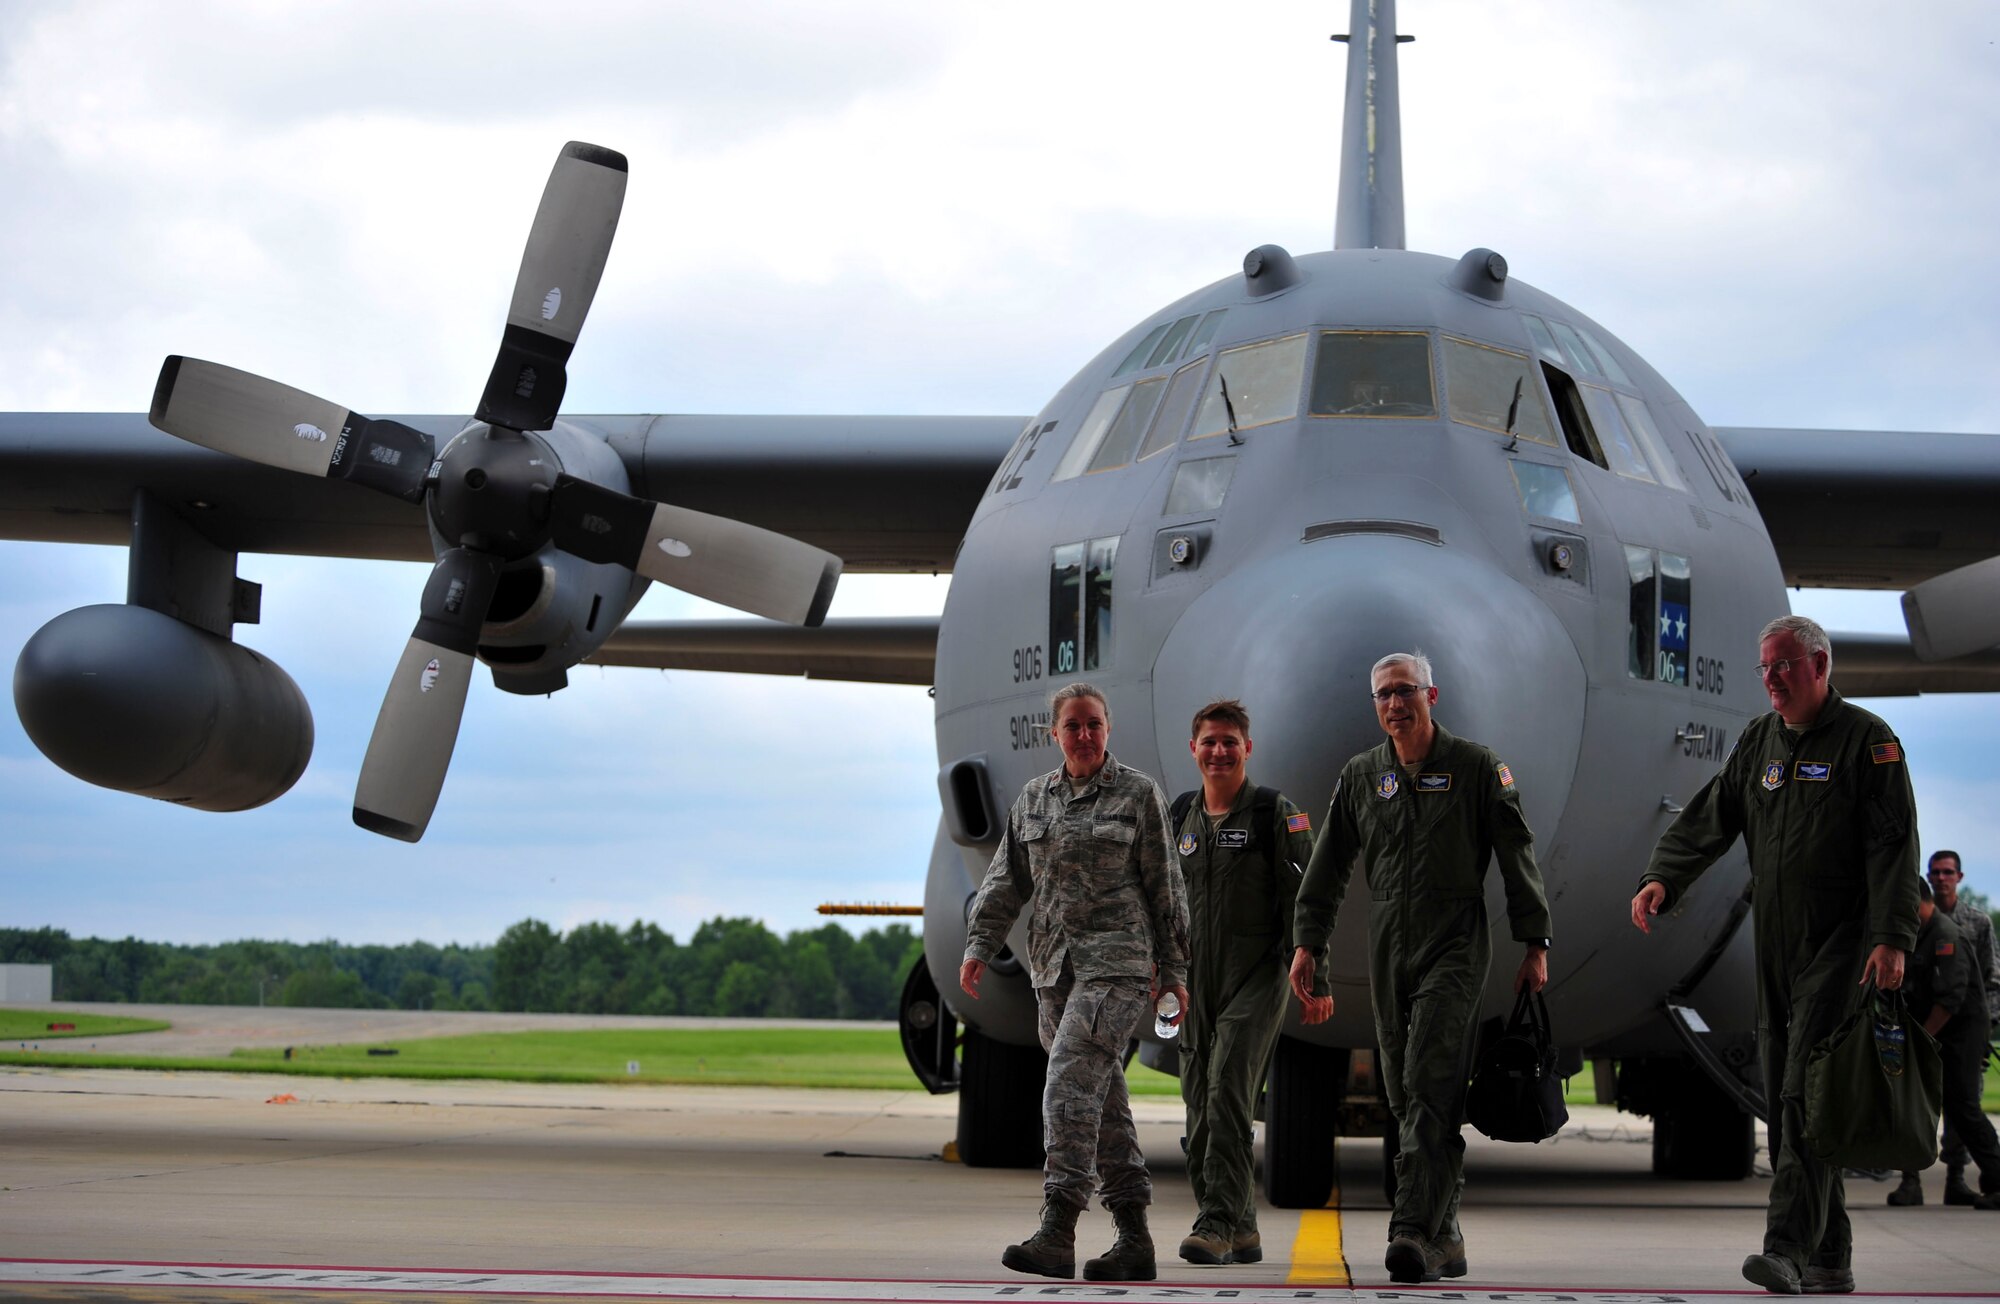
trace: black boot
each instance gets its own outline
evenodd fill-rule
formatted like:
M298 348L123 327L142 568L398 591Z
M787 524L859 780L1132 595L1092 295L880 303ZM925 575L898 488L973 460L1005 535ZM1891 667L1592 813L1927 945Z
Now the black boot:
M1047 1197L1041 1211L1041 1222L1038 1230L1022 1243L1008 1246L1002 1256L1003 1266L1016 1271L1051 1277L1073 1278L1075 1274L1074 1245L1076 1222L1081 1211L1078 1207Z
M1917 1173L1905 1171L1902 1175L1900 1185L1887 1196L1887 1205L1901 1207L1919 1206L1924 1203L1924 1193Z
M1948 1165L1944 1193L1944 1203L1949 1206L1972 1206L1976 1204L1978 1196L1965 1181L1965 1170L1963 1165Z
M1154 1244L1147 1225L1146 1206L1135 1203L1111 1205L1117 1231L1114 1243L1104 1256L1088 1260L1084 1267L1084 1279L1094 1281L1152 1281L1157 1276Z

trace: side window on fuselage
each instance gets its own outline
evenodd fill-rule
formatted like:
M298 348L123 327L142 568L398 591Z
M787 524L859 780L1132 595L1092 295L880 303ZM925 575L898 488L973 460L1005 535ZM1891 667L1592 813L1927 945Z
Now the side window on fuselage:
M1692 625L1691 567L1687 557L1634 545L1624 546L1630 586L1630 617L1628 625L1628 677L1686 686L1688 682Z
M1107 664L1111 629L1113 579L1119 536L1115 536L1056 546L1051 553L1049 649L1052 674L1061 675L1098 670Z

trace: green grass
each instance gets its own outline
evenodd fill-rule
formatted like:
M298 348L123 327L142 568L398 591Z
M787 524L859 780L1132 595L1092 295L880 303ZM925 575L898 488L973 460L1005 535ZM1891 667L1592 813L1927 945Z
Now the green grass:
M114 1036L118 1034L166 1030L171 1026L168 1022L158 1020L41 1010L0 1009L0 1041L38 1041L65 1038ZM51 1023L69 1023L75 1025L74 1031L49 1031Z
M125 1054L0 1048L0 1064L268 1073L310 1077L500 1080L569 1083L657 1083L857 1088L905 1090L918 1085L903 1056L896 1032L884 1030L772 1028L768 1029L637 1029L492 1034L297 1048L289 1061L277 1048L239 1049L227 1057L169 1058ZM1178 1080L1133 1061L1128 1078L1133 1095L1179 1097ZM370 1048L396 1050L396 1055L369 1055ZM640 1065L637 1074L627 1072L629 1061Z

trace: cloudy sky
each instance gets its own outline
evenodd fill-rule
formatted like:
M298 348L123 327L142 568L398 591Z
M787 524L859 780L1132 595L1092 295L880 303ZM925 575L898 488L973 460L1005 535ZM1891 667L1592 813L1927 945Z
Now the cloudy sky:
M1270 240L1304 252L1332 242L1345 4L1294 2L959 5L741 0L727 4L53 3L15 0L0 38L0 410L143 411L165 353L225 360L375 414L468 411L489 367L523 240L551 160L569 138L620 148L633 166L618 242L570 373L569 412L1032 412L1109 339ZM1644 353L1710 423L2000 432L1997 214L2000 210L2000 8L1979 0L1931 4L1893 29L1874 3L1404 0L1402 74L1409 247L1448 255L1491 245L1521 278L1574 304ZM424 843L412 848L352 828L347 811L367 733L427 575L423 566L244 556L238 572L264 586L263 623L237 632L295 676L315 709L318 749L295 790L255 813L215 816L94 789L57 771L0 711L0 924L193 942L242 936L486 942L513 921L654 920L681 935L718 912L807 927L819 900L918 901L936 812L929 701L920 689L585 669L555 698L522 700L476 684L449 784ZM1980 696L1880 702L1912 754L1928 843L1965 849L1974 887L2000 886L2000 817L1991 762L2000 698ZM0 543L0 651L10 660L35 629L69 607L124 598L124 550ZM850 577L835 615L936 611L944 579ZM1900 628L1893 595L1799 594L1796 605L1837 628ZM655 592L641 617L713 614L691 600Z

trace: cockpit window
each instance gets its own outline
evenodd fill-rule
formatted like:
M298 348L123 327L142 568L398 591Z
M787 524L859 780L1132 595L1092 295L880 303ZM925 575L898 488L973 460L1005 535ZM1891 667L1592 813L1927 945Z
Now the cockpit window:
M1522 313L1523 322L1538 351L1549 361L1567 366L1573 373L1604 380L1617 385L1631 386L1633 382L1609 348L1586 328L1557 321L1546 321L1537 315Z
M1187 346L1187 355L1192 356L1202 351L1211 343L1226 313L1227 309L1216 309L1206 314L1190 339Z
M1180 348L1197 323L1197 316L1191 315L1179 319L1173 323L1168 332L1148 357L1146 367L1150 368L1163 365L1178 355Z
M1612 392L1596 385L1580 384L1579 389L1593 429L1611 470L1629 478L1651 482L1656 478L1639 447Z
M1559 520L1581 525L1581 518L1574 492L1566 471L1560 467L1515 459L1511 464L1524 509L1529 515Z
M1053 482L1075 477L1089 464L1108 433L1114 420L1132 388L1130 384L1107 390L1095 403L1050 478Z
M1544 360L1563 365L1569 365L1548 326L1539 316L1523 313L1522 319L1537 351Z
M1177 467L1162 514L1172 516L1210 512L1220 507L1233 477L1236 459L1233 455L1184 461Z
M1138 454L1138 460L1142 460L1173 446L1178 440L1199 393L1206 362L1198 361L1184 366L1174 374L1154 417L1152 425Z
M1197 439L1289 419L1296 415L1303 372L1306 336L1297 335L1224 350L1217 356L1213 379L1205 386L1190 438Z
M1525 355L1447 336L1443 342L1449 412L1452 420L1503 434L1514 434L1546 445L1557 442L1542 397L1542 390Z
M1156 347L1170 328L1172 323L1163 323L1152 330L1135 346L1112 374L1112 378L1120 377L1145 367L1148 359Z
M1137 382L1088 467L1090 473L1123 466L1133 460L1133 453L1155 412L1167 384L1166 377L1158 377Z
M1636 396L1621 393L1616 395L1618 405L1660 482L1670 488L1687 493L1688 487L1657 428L1645 403Z
M1329 331L1321 333L1309 411L1312 416L1424 418L1437 415L1427 335L1417 332L1359 332Z

